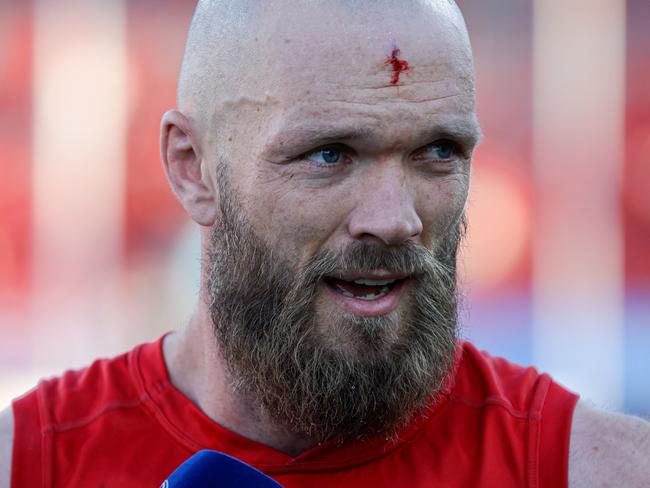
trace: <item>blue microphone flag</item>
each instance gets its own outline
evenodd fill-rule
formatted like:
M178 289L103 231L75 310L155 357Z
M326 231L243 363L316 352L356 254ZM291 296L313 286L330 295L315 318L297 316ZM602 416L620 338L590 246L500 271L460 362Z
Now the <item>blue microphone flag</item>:
M208 450L198 452L183 463L164 481L160 488L205 488L220 487L227 488L231 487L246 488L258 487L263 488L283 488L280 484L260 471L245 463L235 458L219 452Z

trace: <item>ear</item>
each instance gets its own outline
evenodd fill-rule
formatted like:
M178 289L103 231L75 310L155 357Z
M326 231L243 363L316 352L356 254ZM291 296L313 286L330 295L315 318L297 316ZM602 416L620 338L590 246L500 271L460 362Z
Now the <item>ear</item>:
M177 110L170 110L163 115L161 123L161 157L167 178L175 194L193 220L203 226L211 226L215 221L218 208L216 194L203 165L200 148L197 142L189 119Z

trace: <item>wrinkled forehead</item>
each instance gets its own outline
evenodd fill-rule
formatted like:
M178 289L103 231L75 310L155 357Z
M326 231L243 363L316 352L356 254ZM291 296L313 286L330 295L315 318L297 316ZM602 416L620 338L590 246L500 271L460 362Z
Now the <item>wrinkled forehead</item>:
M399 120L415 124L434 114L464 115L466 119L474 116L474 76L471 50L463 19L455 6L447 0L270 0L257 2L255 8L245 11L231 10L227 21L208 16L210 22L197 24L190 46L202 46L197 51L189 50L181 79L181 107L207 124L204 133L209 142L224 135L224 131L218 129L226 126L245 137L277 125L302 124L312 119L334 120L347 117L353 123L359 123L362 116L389 127Z
M378 2L374 7L354 8L354 1L330 1L292 2L287 6L284 1L264 2L252 23L246 42L250 63L231 64L242 68L238 79L250 88L258 85L268 92L291 90L312 79L320 85L358 86L363 83L368 89L377 88L407 80L410 84L452 78L462 78L471 83L473 79L471 53L463 21L455 8L447 0L437 1Z

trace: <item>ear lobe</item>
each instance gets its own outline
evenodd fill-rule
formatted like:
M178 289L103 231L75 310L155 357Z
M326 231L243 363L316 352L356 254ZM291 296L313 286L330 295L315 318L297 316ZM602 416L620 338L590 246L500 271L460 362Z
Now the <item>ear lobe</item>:
M211 226L215 222L217 209L215 191L209 180L205 180L202 169L203 159L189 120L179 110L170 110L163 115L161 123L161 157L167 178L175 194L193 220L203 226Z

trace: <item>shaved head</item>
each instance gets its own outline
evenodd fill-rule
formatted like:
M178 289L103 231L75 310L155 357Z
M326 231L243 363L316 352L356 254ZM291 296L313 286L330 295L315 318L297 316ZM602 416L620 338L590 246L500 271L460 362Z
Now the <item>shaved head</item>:
M367 436L396 429L438 393L454 360L456 323L455 260L469 184L472 152L480 135L475 112L474 70L468 35L459 9L449 0L200 0L190 30L178 90L178 109L165 115L162 126L163 157L172 186L194 220L203 226L203 295L218 350L242 404L252 407L256 415L294 437L309 441Z
M388 83L390 67L382 63L398 44L406 56L403 45L429 37L432 45L444 41L446 50L453 51L472 79L471 51L464 21L456 4L450 0L313 0L309 1L281 0L262 2L258 0L199 0L190 28L178 86L178 106L182 112L196 121L200 127L214 129L214 123L220 125L239 115L238 110L243 105L272 102L278 85L287 77L297 78L324 75L338 76L340 82L346 82L345 70L367 68L370 72L385 73L376 80L379 85ZM420 69L417 59L410 63L414 70ZM428 65L423 75L435 76Z
M199 0L192 21L188 35L177 91L179 109L193 113L198 108L205 108L204 102L214 98L216 93L225 90L231 78L231 67L241 68L246 43L250 42L250 27L257 22L258 2L249 1L207 0Z

